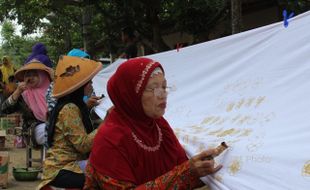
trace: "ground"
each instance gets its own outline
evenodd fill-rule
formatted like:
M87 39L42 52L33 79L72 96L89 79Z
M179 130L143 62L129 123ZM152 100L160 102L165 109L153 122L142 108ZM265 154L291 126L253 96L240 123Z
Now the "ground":
M9 170L8 185L7 189L12 190L33 190L36 188L40 181L39 179L35 181L28 182L24 182L16 181L13 176L12 173L12 168L15 167L26 167L26 149L24 148L14 148L13 142L11 142L15 139L10 139L8 137L5 143L5 149L0 150L3 151L8 151L10 159L9 164ZM40 152L38 151L33 151L34 158L35 157L39 157ZM40 167L40 163L34 163L33 166L36 167Z
M5 144L5 148L1 150L0 148L0 151L8 151L10 156L9 167L8 187L5 189L12 190L35 190L38 185L40 182L39 178L35 181L26 182L16 181L13 176L12 173L12 168L15 167L26 167L26 149L24 148L15 148L14 146L13 139L14 141L14 136L7 136ZM40 154L40 151L33 150L33 157L38 158ZM210 190L207 186L195 190ZM36 167L40 167L40 163L34 163L33 166Z
M26 163L26 153L24 148L20 149L14 148L9 148L5 149L8 150L10 155L9 173L8 188L6 189L11 190L35 190L35 189L40 182L39 178L37 181L25 182L16 181L13 176L12 173L12 168L15 167L25 167ZM34 151L34 156L38 157L40 153L39 151ZM209 190L209 188L205 187L201 188L196 190ZM35 166L39 166L37 163Z

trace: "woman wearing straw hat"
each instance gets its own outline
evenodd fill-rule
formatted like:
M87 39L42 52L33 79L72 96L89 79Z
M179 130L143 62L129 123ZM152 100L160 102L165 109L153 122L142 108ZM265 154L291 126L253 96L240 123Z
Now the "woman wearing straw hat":
M35 58L16 71L15 76L19 83L15 91L2 103L1 108L2 113L8 114L16 112L21 112L23 119L23 129L27 129L30 127L34 129L33 132L34 133L32 141L34 145L38 144L40 145L44 144L45 140L44 135L45 131L45 127L47 108L45 97L46 91L53 77L53 70L42 62L36 59Z
M91 149L94 137L97 131L93 127L90 120L88 109L82 97L92 91L92 78L101 70L102 66L99 62L84 58L68 56L61 56L56 68L55 74L54 87L51 95L57 99L57 103L51 114L49 119L48 136L48 142L49 148L47 152L43 167L43 174L42 181L38 188L38 189L47 188L48 185L61 188L82 188L84 184L85 178L83 171Z
M103 98L102 97L96 96L94 92L93 91L90 95L86 95L84 96L84 100L90 110L92 111L92 108L98 105L99 105L99 100ZM50 113L55 106L57 102L57 99L52 97L52 90L54 85L53 83L53 81L47 91L46 98L48 106L48 110ZM79 49L73 49L66 55L77 57L90 59L90 55L83 51ZM96 119L93 124L97 125L97 126L101 123L97 123L101 121L97 119L95 113L91 113L91 117L92 116L94 117L90 119L92 119L96 118Z

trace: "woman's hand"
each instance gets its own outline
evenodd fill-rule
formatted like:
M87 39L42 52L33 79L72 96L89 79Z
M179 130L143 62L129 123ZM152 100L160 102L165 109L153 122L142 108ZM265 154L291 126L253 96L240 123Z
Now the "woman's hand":
M222 168L222 165L217 165L219 166L215 167L215 163L213 157L213 156L215 153L215 149L211 149L204 151L195 156L190 159L190 168L193 173L197 175L195 176L202 177L211 174L212 174L218 171Z
M15 100L15 102L24 91L25 90L27 89L26 83L25 82L22 82L18 83L18 85L16 89L12 95L13 100Z
M99 103L98 101L102 98L97 96L92 96L87 100L86 104L89 109L90 109L100 104Z

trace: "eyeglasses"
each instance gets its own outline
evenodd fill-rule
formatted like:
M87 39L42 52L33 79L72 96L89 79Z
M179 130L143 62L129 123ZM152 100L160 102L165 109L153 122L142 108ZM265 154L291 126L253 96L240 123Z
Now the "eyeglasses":
M154 96L158 97L162 97L167 95L169 93L175 90L173 87L155 87L153 88L146 88L145 91L147 92L151 92L155 95Z
M24 73L24 78L27 77L29 77L38 76L38 72L35 70L29 70Z

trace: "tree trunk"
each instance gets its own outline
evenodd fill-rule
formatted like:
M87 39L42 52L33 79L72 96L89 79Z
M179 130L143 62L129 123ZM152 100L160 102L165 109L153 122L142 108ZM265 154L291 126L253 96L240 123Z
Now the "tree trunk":
M70 32L68 28L67 27L65 28L66 32L64 39L65 45L64 44L65 47L64 48L66 52L70 51L70 50L72 47L72 42Z
M162 38L161 34L160 23L158 16L158 9L160 6L160 1L154 0L156 1L151 1L149 7L149 16L152 27L153 39L153 49L155 52L159 52L167 50L169 50L169 48L165 43Z
M85 0L84 3L83 11L82 22L82 32L84 51L88 52L87 51L90 49L90 37L91 13L91 7L89 1L90 0Z
M242 18L242 0L231 0L231 20L232 34L235 34L241 32Z

